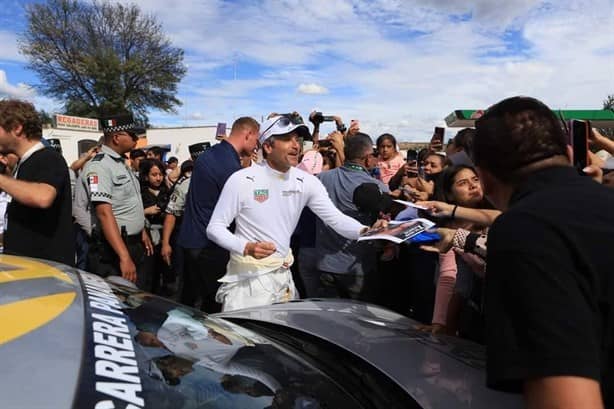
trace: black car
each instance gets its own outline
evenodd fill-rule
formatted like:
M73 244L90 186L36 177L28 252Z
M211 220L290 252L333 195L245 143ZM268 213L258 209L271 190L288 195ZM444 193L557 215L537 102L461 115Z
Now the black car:
M342 300L308 300L210 315L140 291L127 283L119 284L54 262L0 255L0 355L4 375L0 386L1 406L8 408L236 408L340 409L373 408L519 408L523 404L518 396L491 391L485 388L484 351L481 346L454 338L430 335L414 329L416 322L377 306Z

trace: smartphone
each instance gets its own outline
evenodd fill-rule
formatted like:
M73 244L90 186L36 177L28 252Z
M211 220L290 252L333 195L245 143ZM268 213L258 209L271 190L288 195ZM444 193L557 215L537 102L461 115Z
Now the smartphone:
M420 177L422 179L426 179L426 175L424 170L424 166L419 166L418 169L418 177Z
M226 123L219 123L217 124L216 135L216 139L224 139L226 136Z
M415 150L411 149L407 151L407 157L406 161L409 166L416 167L417 165L418 152ZM409 171L408 173L407 171L407 176L412 177L416 177L417 173L413 171Z
M445 128L441 127L435 127L434 130L433 141L437 140L438 141L442 144L443 144L444 138Z
M588 164L588 147L589 133L592 129L589 121L579 120L572 120L570 125L572 152L573 150L572 159L573 166L581 172Z
M409 163L416 162L418 157L418 152L415 150L411 149L407 151L407 160L406 158L407 163Z

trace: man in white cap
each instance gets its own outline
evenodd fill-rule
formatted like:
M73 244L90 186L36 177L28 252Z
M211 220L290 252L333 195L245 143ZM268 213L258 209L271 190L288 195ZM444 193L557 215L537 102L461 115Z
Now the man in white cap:
M222 302L224 311L268 304L298 298L290 270L293 258L290 248L290 239L303 209L306 205L328 225L344 237L355 239L369 228L354 219L343 214L332 203L324 187L317 178L297 168L299 151L299 137L309 139L309 132L299 115L285 114L271 117L261 125L260 141L263 151L264 163L259 166L253 166L234 173L225 184L207 229L208 238L229 250L231 255L226 274L221 280L222 284L217 294L218 302ZM236 226L234 234L227 229L234 220ZM379 220L376 225L386 223Z

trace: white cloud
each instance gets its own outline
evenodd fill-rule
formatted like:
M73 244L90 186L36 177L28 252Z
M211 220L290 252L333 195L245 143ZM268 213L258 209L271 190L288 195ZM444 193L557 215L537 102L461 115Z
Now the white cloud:
M184 119L189 120L202 120L204 119L204 115L202 113L198 112L194 112L184 117Z
M7 78L6 72L0 69L0 97L2 96L11 98L30 99L36 94L32 88L25 84L19 83L15 85L10 84Z
M606 95L614 93L614 8L611 0L509 0L505 2L448 0L426 0L410 5L404 0L315 0L308 2L296 0L259 0L238 3L218 0L170 1L166 0L136 0L143 10L156 16L175 45L185 49L188 74L180 86L179 98L185 103L177 115L153 112L151 117L158 123L189 120L230 122L240 115L250 115L258 119L272 112L296 110L306 115L315 105L327 114L339 114L347 121L360 118L363 130L375 137L387 130L403 140L423 140L429 138L435 125L441 125L444 117L455 109L485 108L503 98L518 94L534 96L556 108L599 108ZM0 55L18 55L12 38L0 42ZM204 110L207 116L195 117ZM3 52L7 44L13 50Z
M19 53L17 41L17 37L16 33L9 32L5 31L0 31L0 61L11 61L24 62L25 58Z
M325 87L314 83L311 83L307 84L303 83L298 86L297 90L299 93L306 94L311 94L315 95L322 94L327 94L329 90Z

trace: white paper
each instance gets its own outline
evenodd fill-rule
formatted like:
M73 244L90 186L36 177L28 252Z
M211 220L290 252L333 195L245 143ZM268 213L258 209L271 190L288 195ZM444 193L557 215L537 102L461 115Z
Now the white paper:
M418 205L412 202L396 199L393 201L399 203L408 207L411 207L423 210L428 210L428 208L424 206Z

